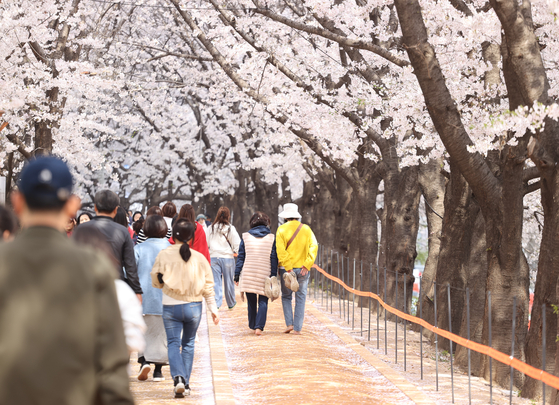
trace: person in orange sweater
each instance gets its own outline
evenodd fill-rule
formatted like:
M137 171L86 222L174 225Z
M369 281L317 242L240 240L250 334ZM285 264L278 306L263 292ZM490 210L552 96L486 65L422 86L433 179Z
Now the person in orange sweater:
M310 277L309 271L314 263L318 250L318 244L314 234L309 226L301 223L301 217L296 204L289 203L284 205L284 210L278 215L287 221L278 228L276 235L276 247L279 265L282 294L282 304L286 326L285 333L301 334L303 324L308 282ZM292 301L293 292L295 292L295 310L293 314Z

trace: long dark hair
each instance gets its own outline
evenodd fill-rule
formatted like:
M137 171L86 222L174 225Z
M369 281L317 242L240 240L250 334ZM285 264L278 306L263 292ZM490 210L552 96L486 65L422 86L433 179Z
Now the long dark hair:
M213 232L215 225L219 225L221 228L230 224L230 210L225 206L221 206L223 207L220 207L212 224L212 232Z
M188 262L191 256L191 252L190 247L188 243L194 237L195 229L196 229L195 225L184 218L179 218L175 223L172 230L172 235L174 239L183 243L180 249L180 254L182 258L185 262Z
M184 204L181 208L178 215L178 218L183 218L187 220L192 223L196 222L195 221L195 211L192 205L188 204Z
M125 227L128 227L128 217L126 211L120 206L118 207L117 208L117 212L113 220L115 222Z

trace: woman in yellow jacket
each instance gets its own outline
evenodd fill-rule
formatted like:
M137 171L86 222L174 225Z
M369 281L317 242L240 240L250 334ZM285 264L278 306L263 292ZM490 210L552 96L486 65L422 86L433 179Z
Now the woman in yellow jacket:
M157 257L151 272L152 286L163 289L163 319L167 336L170 369L175 385L174 389L175 397L180 398L190 394L189 379L192 371L194 352L195 338L202 314L202 299L204 297L215 324L219 323L218 312L214 296L214 280L210 265L206 258L200 253L190 249L189 243L195 235L195 225L181 218L173 225L172 234L176 244L160 252Z

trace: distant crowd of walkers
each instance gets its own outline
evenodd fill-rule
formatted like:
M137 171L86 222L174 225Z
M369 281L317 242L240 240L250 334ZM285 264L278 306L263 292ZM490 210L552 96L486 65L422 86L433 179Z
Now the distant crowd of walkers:
M236 306L235 285L247 299L249 329L257 336L262 335L266 324L268 302L281 296L287 333L300 334L303 324L309 274L319 247L310 227L302 224L296 204L285 204L279 216L282 223L275 234L271 232L269 215L258 211L250 219L250 229L241 236L232 224L229 208L220 207L212 223L204 213L197 216L191 204L184 204L179 211L173 202L149 208L145 214L123 210L118 196L110 190L101 190L94 196L94 212L79 211L81 200L72 194L73 180L66 163L54 157L42 157L29 162L21 172L17 190L11 196L13 211L0 207L0 248L0 376L0 404L54 403L59 404L132 404L127 371L130 353L137 352L140 370L136 378L146 381L153 366L152 381L164 381L162 367L169 364L176 398L189 395L197 331L202 317L202 303L204 299L215 324L219 324L219 311L224 299L230 311Z

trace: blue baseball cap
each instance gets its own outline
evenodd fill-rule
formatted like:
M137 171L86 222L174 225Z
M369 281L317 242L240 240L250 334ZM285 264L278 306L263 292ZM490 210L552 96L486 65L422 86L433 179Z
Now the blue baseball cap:
M28 162L23 169L19 177L18 185L20 192L24 195L27 205L33 209L53 209L60 208L64 205L71 195L73 186L73 179L69 169L65 162L58 158L57 157L39 157Z

